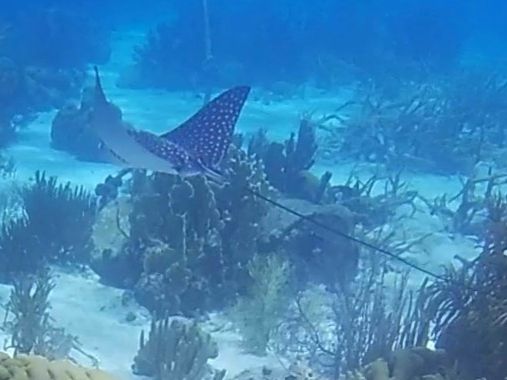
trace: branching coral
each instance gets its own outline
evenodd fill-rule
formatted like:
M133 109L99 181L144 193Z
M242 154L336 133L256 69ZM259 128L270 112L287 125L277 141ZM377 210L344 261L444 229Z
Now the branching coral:
M92 227L96 213L96 205L95 198L82 187L73 187L69 184L58 184L55 177L48 178L44 173L37 172L33 184L25 185L20 191L20 196L23 208L23 217L3 222L0 237L0 258L5 265L2 268L2 276L7 278L15 272L32 272L45 262L56 262L61 264L76 263L87 263L92 248L91 239Z
M249 141L248 150L249 155L255 156L263 161L268 181L276 188L287 195L319 203L323 198L332 173L325 173L320 179L311 174L310 170L314 164L318 148L316 134L316 126L309 116L301 118L297 136L293 132L285 143L269 142L264 131L260 131Z
M504 358L507 354L506 347L507 326L504 322L507 311L505 300L507 292L507 263L505 253L507 245L506 210L504 198L499 197L489 206L488 227L483 251L477 259L470 263L464 262L462 268L449 268L445 274L446 281L440 281L431 286L432 297L431 301L432 307L435 311L435 330L438 345L443 348L457 361L459 369L471 378L483 377L499 379L507 373ZM467 343L474 341L473 347Z
M150 376L156 380L165 380L169 379L180 380L200 380L204 378L211 378L215 380L222 380L226 371L219 371L212 368L206 361L218 357L218 347L209 334L203 332L195 322L178 319L171 319L165 318L159 321L152 321L148 339L146 340L143 333L141 334L139 351L134 360L133 370L136 375Z
M261 355L265 354L272 336L278 325L283 319L288 308L289 298L289 285L292 273L289 262L278 255L261 256L257 254L249 264L248 268L252 283L245 296L239 299L231 314L232 318L236 321L242 335L246 348L255 353Z
M442 80L432 79L426 83L402 83L402 89L394 99L390 99L375 88L368 88L365 95L358 97L357 101L349 102L351 115L348 119L341 118L343 128L334 128L332 140L339 141L343 155L375 162L381 162L393 167L406 167L424 169L441 172L467 172L480 160L491 159L497 151L504 148L504 139L501 127L507 118L505 101L507 89L505 78L487 77L473 73L456 73Z
M91 248L91 235L92 227L96 213L96 199L82 187L72 187L70 183L58 184L56 177L46 177L45 173L36 172L33 184L25 187L20 191L26 216L31 232L37 237L40 254L52 261L80 263L87 263Z
M449 5L433 4L421 6L410 3L397 3L386 13L379 2L359 3L352 0L344 0L339 2L323 1L313 4L300 1L280 1L258 0L217 4L210 2L204 10L200 1L173 3L172 17L164 23L155 26L135 52L136 69L141 71L132 84L171 87L192 87L206 81L218 86L247 81L273 88L289 84L311 82L327 88L334 86L350 73L359 73L368 78L374 76L382 80L388 71L390 76L413 75L414 62L425 62L424 68L439 70L444 66L454 64L460 55L465 30L459 24L449 28L450 17L441 16L453 13ZM209 40L213 41L213 69L208 71L204 66L209 63Z
M354 213L357 221L369 228L385 224L394 214L397 208L405 205L410 207L413 213L416 211L415 200L417 196L417 192L409 188L406 182L402 181L402 172L398 171L392 175L385 177L375 174L362 181L356 173L351 172L348 179L344 184L331 186L329 190L329 196L331 200L346 207ZM381 190L377 190L380 185Z
M16 279L7 308L8 313L12 314L13 318L10 324L9 329L12 335L10 345L14 350L15 354L27 354L34 353L41 354L40 350L44 342L44 338L50 329L48 321L50 304L49 303L49 295L54 286L49 275L48 271L44 271L35 277L27 276Z
M177 88L193 84L192 79L196 79L201 72L205 58L203 41L200 37L190 46L184 46L181 42L188 41L191 35L196 35L195 27L202 27L201 23L192 22L192 29L189 28L188 19L189 15L185 14L185 19L172 23L168 22L159 24L148 33L145 41L134 49L133 57L135 64L131 77L127 79L128 85L140 86L169 87ZM204 30L202 30L202 36L204 36Z
M322 370L336 378L347 371L355 369L368 362L385 355L393 349L426 344L431 316L427 312L427 293L425 283L416 296L406 289L408 277L400 276L391 291L387 291L388 283L385 264L373 258L364 266L362 275L346 286L342 286L338 283L329 292L321 290L317 293L310 291L303 292L297 300L294 318L289 318L282 330L286 338L279 340L287 345L279 347L285 353L304 355L317 364Z
M446 194L440 196L431 201L422 197L418 197L425 202L429 209L431 214L440 217L449 231L453 233L472 234L483 238L485 229L487 222L487 215L489 206L496 201L495 198L496 194L507 181L507 174L495 174L490 167L487 174L483 176L474 175L462 180L462 188L457 194L450 196Z
M35 275L27 275L16 278L10 297L4 322L3 329L11 336L8 348L13 348L15 355L28 354L42 355L51 360L69 358L72 350L76 350L95 361L93 357L82 351L75 337L67 333L64 329L55 326L50 316L50 307L49 296L54 287L54 284L47 269L43 269Z

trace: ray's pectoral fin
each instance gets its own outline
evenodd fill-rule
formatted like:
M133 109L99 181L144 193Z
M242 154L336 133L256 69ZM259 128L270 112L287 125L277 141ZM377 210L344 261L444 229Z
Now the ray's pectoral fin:
M210 168L217 168L224 156L232 140L235 126L250 91L250 87L246 86L238 86L226 91L208 103L194 115L178 127L171 131L160 136L169 140L185 149L193 156L199 159L203 166Z

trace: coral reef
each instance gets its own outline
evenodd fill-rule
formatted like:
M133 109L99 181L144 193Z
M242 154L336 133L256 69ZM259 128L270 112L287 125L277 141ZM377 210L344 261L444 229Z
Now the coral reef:
M501 126L505 123L506 117L504 100L507 89L505 78L500 76L471 72L454 72L443 79L428 78L423 81L399 83L399 92L389 97L374 86L367 86L358 97L347 103L348 117L338 116L339 124L328 128L331 132L328 148L331 152L336 152L336 146L340 147L342 155L347 157L385 164L392 168L406 167L448 173L463 172L468 174L478 161L494 159L495 153L504 149L504 138Z
M124 247L127 243L129 239L127 232L130 228L129 216L132 209L131 201L124 196L104 205L98 213L93 226L92 239L94 248L92 252L91 266L95 272L99 274L105 282L114 286L131 287L134 285L135 281L129 282L134 278L138 279L143 269L139 262L139 258L131 251L127 253Z
M61 106L67 102L68 98L78 94L84 78L84 73L78 70L55 71L45 68L30 66L23 66L8 57L0 56L0 102L2 106L0 113L0 146L4 146L13 140L17 132L32 116L35 112Z
M371 255L368 260L363 260L361 269L362 274L344 286L338 280L333 287L327 285L327 290L320 287L301 291L297 298L292 318L287 318L280 326L277 351L289 357L304 357L316 364L321 372L336 379L348 371L356 369L369 362L385 355L395 349L423 345L427 343L431 314L427 309L428 290L424 282L416 295L407 289L407 275L394 275L396 279L393 284L393 273L389 273L388 264L377 256Z
M0 379L3 380L93 380L114 380L114 377L98 369L89 369L75 364L66 360L49 360L41 356L31 355L20 355L14 358L4 353L0 353Z
M218 357L218 349L216 343L212 340L211 336L200 329L196 322L189 321L182 319L173 319L165 318L159 321L152 322L148 338L146 341L143 333L141 334L139 351L134 360L133 370L135 374L152 377L156 380L170 379L179 380L198 380L205 379L222 380L226 372L213 369L206 361Z
M103 214L108 220L98 219L102 227L96 226L96 233L107 228L117 236L115 247L101 247L94 256L93 266L106 283L130 288L134 283L136 299L153 312L181 313L189 315L233 303L237 296L246 292L252 280L248 273L248 264L256 254L285 253L294 265L301 287L308 281L334 283L337 277L344 283L353 278L357 270L358 252L354 244L344 238L334 236L314 226L303 223L296 218L266 203L245 189L250 188L262 194L272 194L264 175L261 162L232 147L224 161L223 171L230 180L220 187L212 185L202 177L183 178L157 174L150 176L138 171L134 174L127 199L119 198L130 206L122 210L113 202L103 208ZM318 205L302 200L285 200L281 197L278 201L308 216L333 225L347 233L353 233L354 217L346 208L338 205Z
M243 292L248 282L247 264L257 251L260 221L267 211L266 204L244 190L248 187L265 194L267 187L261 165L257 162L248 160L244 153L231 148L222 170L230 180L222 186L214 186L203 177L181 178L177 176L157 174L149 176L141 172L136 172L130 185L130 201L129 226L123 233L128 237L120 253L135 268L140 268L143 273L131 273L129 284L136 283L135 294L139 302L155 312L183 313L188 315L232 302L238 292ZM111 252L102 252L102 260L98 254L95 265L110 268L100 273L105 282L114 281L115 263L111 259ZM120 287L126 284L117 283Z
M263 130L259 131L249 142L247 150L249 154L262 160L268 181L276 188L289 196L308 200L314 202L319 203L324 196L331 177L330 173L325 174L319 179L309 172L314 163L318 147L316 140L316 124L308 117L302 117L299 127L297 137L292 133L289 139L283 143L269 142Z
M266 250L271 251L285 252L293 264L298 284L303 287L308 281L333 285L337 281L346 283L355 277L358 267L359 251L357 246L349 240L336 235L287 213L279 208L273 207L268 212L261 225L263 246ZM330 226L346 234L352 234L355 226L355 215L345 207L336 204L318 205L302 200L281 198L277 200L282 205L298 212L299 214Z
M483 251L477 259L470 263L463 261L461 268L448 268L445 276L446 280L437 282L430 288L432 295L431 301L435 312L435 333L437 337L437 346L446 350L451 358L457 361L459 371L471 379L482 377L494 379L502 379L507 372L505 360L506 355L507 317L507 310L505 301L507 293L507 259L505 255L505 249L507 242L506 206L505 199L499 196L489 206L487 234L485 239Z
M387 176L382 176L378 174L374 174L362 181L356 173L351 172L346 182L342 184L330 186L328 192L328 196L332 201L345 207L354 213L354 217L357 222L368 228L372 228L386 224L393 216L398 208L402 206L410 206L413 215L416 210L415 201L418 196L417 192L409 188L407 184L402 180L402 172L399 171ZM380 192L378 189L379 185L381 188Z
M149 176L142 172L134 172L132 180L125 182L125 172L110 178L96 190L104 196L104 207L94 229L98 241L104 241L100 236L110 232L116 237L108 239L113 245L97 244L92 265L104 282L116 286L133 288L136 299L154 313L162 313L190 315L234 303L238 295L244 295L251 286L252 278L248 272L248 265L256 254L266 255L274 253L287 256L297 275L298 288L304 288L308 282L324 283L333 286L337 281L345 284L353 279L357 273L359 253L357 246L349 240L302 221L255 196L249 189L266 195L308 217L333 226L347 234L353 234L360 210L351 211L337 202L337 190L327 189L326 204L318 204L300 199L287 199L270 188L263 171L263 162L253 155L245 153L232 146L223 164L222 171L229 180L220 187L212 184L202 177L182 178L175 176L157 174ZM380 203L384 210L402 204L403 185L399 179L393 183L383 204L381 196L373 199L370 204ZM116 198L121 183L125 183L128 189L126 194Z
M83 92L82 99L79 107L73 104L68 104L59 110L52 122L51 133L51 146L56 149L66 151L74 155L80 160L99 161L103 156L100 141L93 132L89 131L89 121L92 104L93 88L86 88Z
M23 208L23 213L21 217L6 221L2 224L0 236L0 260L2 264L1 273L3 281L20 272L32 272L38 269L43 264L49 262L64 265L69 263L78 264L88 263L92 248L91 235L96 213L96 199L82 187L73 187L69 184L58 184L56 177L47 177L45 173L37 172L33 183L24 186L19 190Z
M70 183L58 184L56 177L48 177L42 172L36 172L33 184L28 185L21 190L21 194L24 209L31 233L35 235L39 243L39 253L51 261L82 263L88 262L91 249L91 243L90 238L96 213L96 199L82 187L72 187ZM51 215L49 221L47 215Z
M447 354L442 350L431 350L425 347L411 347L404 349L397 350L388 353L385 357L377 359L363 366L360 370L350 371L340 378L351 380L355 379L374 380L407 380L430 379L457 379L458 375L455 370Z
M359 175L353 170L345 183L331 185L331 172L326 172L319 178L311 173L311 169L315 161L319 147L317 143L316 129L324 122L307 116L302 118L299 127L297 140L293 133L285 143L271 142L267 139L265 131L261 130L249 141L247 151L250 156L261 160L264 166L267 180L286 197L291 197L306 200L310 202L325 205L338 204L345 207L353 213L353 221L369 228L385 224L394 214L398 208L405 205L411 207L412 211L416 211L415 201L418 195L416 191L411 190L402 179L402 171L397 171L388 175L375 173L365 180L361 180ZM242 143L242 136L238 144Z
M484 239L488 229L488 208L498 200L496 198L498 193L507 182L507 174L501 172L495 173L491 167L488 167L487 172L483 174L476 171L467 177L461 179L462 187L455 195L444 194L431 200L419 196L427 206L431 214L440 218L443 222L447 230L452 233L460 233L466 235L474 235L482 239Z

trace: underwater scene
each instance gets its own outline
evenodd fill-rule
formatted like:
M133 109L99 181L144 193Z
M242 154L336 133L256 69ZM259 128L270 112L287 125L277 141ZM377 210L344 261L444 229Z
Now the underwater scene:
M445 0L123 0L0 0L0 380L507 380L507 1Z

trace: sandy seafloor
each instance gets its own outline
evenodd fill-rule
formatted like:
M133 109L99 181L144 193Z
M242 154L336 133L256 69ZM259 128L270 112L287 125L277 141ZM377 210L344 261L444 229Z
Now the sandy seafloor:
M51 313L59 325L78 337L84 350L99 358L101 367L124 379L133 378L130 368L137 349L139 334L142 329L148 329L149 317L146 311L135 305L121 305L122 290L104 287L93 273L72 274L56 270L56 287L51 296L52 309ZM129 49L134 42L142 38L142 32L116 36L114 54L109 64L101 67L104 88L108 97L123 109L125 119L133 123L137 128L160 132L173 128L198 109L203 101L193 93L175 93L153 90L132 90L116 87L118 73L126 64L130 56ZM52 150L49 145L51 123L56 111L42 113L29 125L21 131L18 142L8 150L8 154L15 159L17 169L15 181L22 182L30 178L36 170L44 170L50 175L56 175L61 180L83 185L91 190L108 175L117 171L113 166L79 162L68 154ZM297 97L286 100L275 100L268 102L258 97L254 91L238 124L238 130L247 134L264 127L272 139L283 140L297 127L300 114L313 110L322 113L332 112L346 98L349 90L345 88L332 94L322 94L315 90L308 90L305 98ZM422 209L413 218L404 220L402 226L411 239L431 232L430 237L408 255L430 270L441 270L441 265L451 262L455 254L467 258L474 257L478 251L472 238L448 235L441 220ZM245 369L264 365L279 366L278 358L270 355L260 358L247 354L242 350L239 337L220 316L213 316L211 322L225 326L214 333L220 347L220 356L213 363L218 368L226 368L230 377ZM459 178L433 175L412 174L405 178L411 187L427 198L433 198L444 193L455 194L460 188ZM333 174L332 182L343 183L353 168L352 164L325 164L317 162L315 170L318 174L329 169ZM9 286L0 286L0 304L6 304L10 290ZM134 322L126 322L126 314L132 311L137 317ZM417 284L422 276L413 275L412 283ZM83 364L90 364L84 357Z

